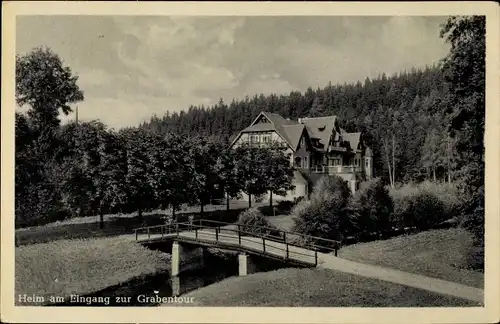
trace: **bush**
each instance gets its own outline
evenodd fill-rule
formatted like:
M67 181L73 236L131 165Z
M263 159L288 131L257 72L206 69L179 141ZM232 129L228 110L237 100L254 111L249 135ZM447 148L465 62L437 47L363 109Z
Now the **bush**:
M259 235L279 235L280 231L272 224L268 221L258 208L254 207L244 211L240 214L238 221L238 225L240 225L242 231Z
M444 203L434 195L427 192L420 192L411 196L402 198L397 207L398 216L397 222L398 220L400 226L409 227L415 227L419 230L427 230L440 223L446 219Z
M390 228L390 218L393 212L393 201L380 178L376 178L364 184L361 189L356 192L349 202L349 212L352 216L356 225L356 229L360 232L370 233L375 232L379 232L386 233Z
M310 198L313 201L320 201L327 202L331 204L338 204L338 208L344 208L347 204L351 192L348 186L346 181L341 178L337 176L322 176L317 183L314 188Z
M391 223L395 226L401 228L415 226L419 226L419 229L426 229L430 226L433 226L457 216L460 209L460 202L456 186L452 184L438 184L430 182L425 182L418 184L411 183L402 186L396 189L388 189L394 204L394 209L391 219ZM431 219L425 220L421 217L427 217Z
M351 221L349 216L346 212L347 201L350 195L350 191L345 181L338 177L332 177L328 176L320 179L312 192L310 201L302 201L294 207L291 214L295 222L294 231L306 235L314 236L327 239L340 240L349 232Z
M329 205L327 201L318 201L303 201L295 207L292 213L295 223L292 231L305 235L334 240L342 240L342 231L340 219L346 216L342 209L336 208L329 208ZM304 244L308 242L300 242Z

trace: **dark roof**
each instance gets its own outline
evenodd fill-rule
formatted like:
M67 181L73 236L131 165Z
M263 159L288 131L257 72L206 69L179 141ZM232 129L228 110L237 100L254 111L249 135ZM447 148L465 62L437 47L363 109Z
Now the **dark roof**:
M300 123L296 121L289 120L284 118L278 114L267 112L261 112L255 121L262 115L266 117L271 123L264 123L254 124L242 130L240 133L272 131L276 131L294 151L297 147L305 127L310 138L319 139L320 143L323 144L323 149L316 147L317 150L323 150L327 148L329 143L330 137L334 131L336 119L336 116L306 118L302 118ZM344 140L348 142L352 150L356 150L360 141L360 137L361 133L347 133L344 129L340 128L340 134Z
M335 126L336 116L329 116L325 117L304 118L300 120L302 124L306 125L310 137L314 138L318 138L323 145L327 147L331 136Z
M298 123L284 118L276 113L261 112L258 116L263 115L271 122L269 123L261 123L252 125L248 127L241 131L243 133L247 132L270 131L276 131L288 144L295 151L300 140L301 135L304 128L304 125Z
M244 132L243 133L249 132L268 131L275 130L275 127L270 123L258 123L260 124L255 124L247 127L240 132Z
M283 118L281 115L275 113L263 112L262 112L273 124L278 125L282 125L280 126L287 125L294 125L299 123L297 122Z

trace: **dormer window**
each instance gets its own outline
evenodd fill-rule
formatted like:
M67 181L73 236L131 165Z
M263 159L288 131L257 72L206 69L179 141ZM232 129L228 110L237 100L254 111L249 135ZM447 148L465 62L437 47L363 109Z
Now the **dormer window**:
M326 126L322 126L324 127L320 127L317 129L321 132L325 130L326 128Z

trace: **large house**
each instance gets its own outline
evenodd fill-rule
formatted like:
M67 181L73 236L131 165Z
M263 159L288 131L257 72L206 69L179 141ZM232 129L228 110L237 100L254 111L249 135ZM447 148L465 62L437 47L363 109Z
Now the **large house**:
M305 118L300 118L296 121L286 119L275 113L261 112L250 125L239 133L232 143L232 148L244 143L257 146L267 145L272 142L277 142L286 146L285 154L290 157L290 162L296 169L293 182L295 189L288 192L286 196L273 196L275 200L290 200L300 197L308 198L317 180L325 175L337 175L344 179L348 184L353 193L357 190L361 181L372 179L373 173L372 151L364 144L360 133L348 133L339 127L336 116ZM249 199L244 195L243 200Z

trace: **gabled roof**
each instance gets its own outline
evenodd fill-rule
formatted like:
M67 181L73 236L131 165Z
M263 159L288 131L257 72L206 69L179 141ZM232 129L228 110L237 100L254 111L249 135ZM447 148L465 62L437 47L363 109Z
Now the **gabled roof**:
M301 124L296 124L294 125L286 125L282 126L284 132L286 137L288 138L293 149L294 150L296 149L298 145L304 130L305 126Z
M281 115L274 113L265 112L261 112L261 114L262 114L268 118L273 124L278 125L295 125L299 123L297 122L283 118Z
M301 123L303 123L306 127L311 138L318 138L325 148L327 147L331 136L335 126L336 116L326 116L328 117L323 117L305 118L301 119Z
M242 133L254 132L263 131L276 131L291 148L295 151L299 142L304 126L296 122L286 119L279 115L275 113L261 112L254 120L250 126L242 130L238 136L235 139L232 144L239 138ZM271 123L263 123L255 124L261 116L266 117Z
M336 116L306 118L302 118L300 122L290 120L284 118L278 114L267 112L261 112L254 120L250 126L242 130L234 140L232 144L235 143L242 133L266 131L275 131L295 152L305 128L309 137L314 139L318 139L325 149L327 148L331 137L335 130ZM360 142L361 133L347 133L344 129L339 128L341 137L349 143L351 150L356 150ZM255 123L263 116L268 119L270 123ZM322 149L315 147L320 151Z
M348 141L350 145L350 149L354 151L356 151L360 142L361 134L362 133L344 133L342 134L341 134L344 140Z
M275 130L275 128L273 124L269 123L258 123L260 124L255 124L247 127L241 131L242 133L253 132L264 131L268 131Z

